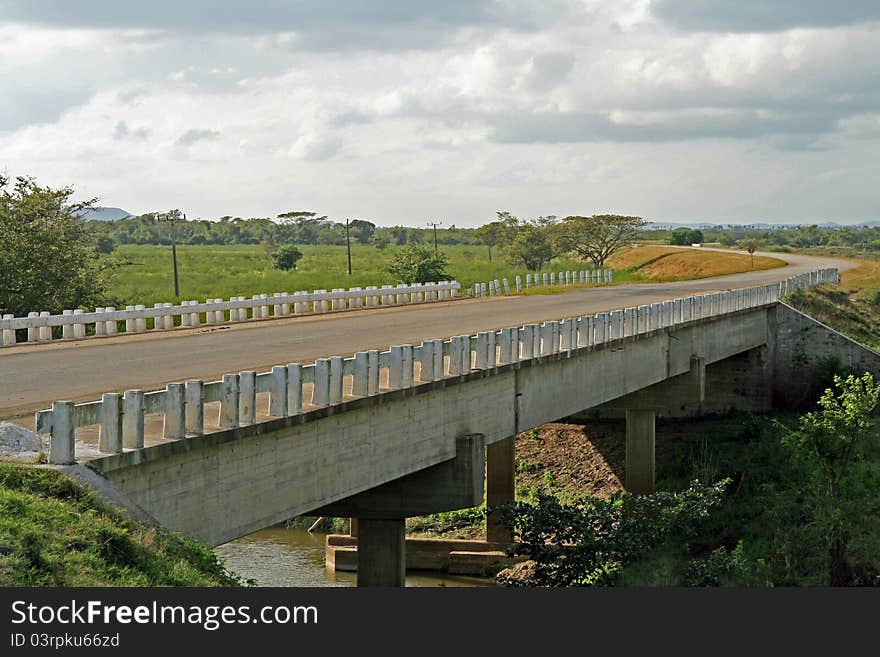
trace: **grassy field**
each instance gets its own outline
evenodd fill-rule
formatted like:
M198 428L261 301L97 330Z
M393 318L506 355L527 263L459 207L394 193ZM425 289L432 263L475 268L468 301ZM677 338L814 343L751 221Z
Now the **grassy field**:
M119 511L102 503L92 491L54 470L0 462L0 561L0 586L235 586L242 583L228 572L210 549L190 538L129 520Z
M352 277L347 276L346 252L343 246L302 246L303 257L295 271L284 272L273 268L269 257L259 245L177 247L181 299L199 299L270 293L398 283L384 270L394 251L394 246L380 251L373 247L357 245L352 248ZM705 252L651 246L628 249L613 258L609 264L615 271L616 282L658 282L736 273L750 269L749 257L731 253ZM117 305L174 301L170 247L123 245L113 255L121 264L109 293ZM449 261L449 274L467 288L476 282L505 277L525 276L528 272L522 267L515 267L498 255L489 263L486 248L472 246L443 246ZM562 256L553 260L543 271L591 269L589 264ZM763 269L783 265L782 261L769 258L755 258L755 268Z

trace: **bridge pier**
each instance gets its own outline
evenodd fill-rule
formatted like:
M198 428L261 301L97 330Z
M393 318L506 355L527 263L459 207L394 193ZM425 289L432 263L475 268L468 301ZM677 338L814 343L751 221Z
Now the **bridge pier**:
M486 476L486 503L488 511L486 529L486 538L487 542L508 543L512 541L512 531L501 523L501 512L495 509L500 506L515 502L515 437L511 437L488 445L486 456L487 471Z
M626 409L626 416L625 489L629 492L637 494L646 494L653 493L655 489L655 409Z
M357 522L358 542L358 564L357 587L403 587L405 583L406 566L405 555L405 522L404 518L394 519L359 518Z

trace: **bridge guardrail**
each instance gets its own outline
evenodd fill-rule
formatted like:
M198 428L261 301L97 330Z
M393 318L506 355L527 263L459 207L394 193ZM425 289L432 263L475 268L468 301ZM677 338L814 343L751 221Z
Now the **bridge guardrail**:
M220 430L257 423L257 394L268 393L267 416L284 417L339 404L350 399L370 396L505 365L620 340L631 339L695 321L774 304L789 292L821 284L839 282L838 269L823 269L788 278L782 282L755 287L692 296L583 316L461 336L423 341L420 345L396 345L385 351L372 350L358 353L349 358L335 357L318 359L311 364L294 363L276 366L265 372L244 371L225 375L218 381L191 380L168 384L163 391L128 390L123 393L105 393L100 400L77 404L70 401L54 401L52 408L35 413L37 432L50 434L49 463L70 463L76 461L75 430L87 426L99 425L98 452L111 454L144 447L145 414L164 413L163 438L172 440L205 435L205 404L220 402L217 424Z
M595 269L591 270L549 272L542 273L538 272L526 274L525 285L521 275L515 275L514 280L516 292L521 293L525 289L533 287L548 286L590 285L597 286L613 283L613 269ZM512 293L508 277L503 278L490 280L486 283L475 283L473 287L467 289L467 295L475 297L493 296Z
M180 317L180 326L201 326L203 313L207 326L258 319L331 312L340 310L438 301L456 298L461 285L456 281L441 281L422 284L372 286L304 292L253 295L251 300L239 295L227 301L217 298L209 299L202 303L195 301L184 301L179 304L157 303L151 308L141 305L127 306L125 310L118 310L113 307L96 308L94 312L86 312L80 309L63 311L62 315L52 315L48 312L30 312L27 317L15 317L7 313L0 321L0 346L16 345L16 330L27 329L27 342L48 342L53 340L52 327L62 327L62 339L87 337L87 325L94 325L94 337L119 334L119 323L125 322L123 334L170 330L175 328L174 317ZM152 319L152 327L148 328L148 319Z

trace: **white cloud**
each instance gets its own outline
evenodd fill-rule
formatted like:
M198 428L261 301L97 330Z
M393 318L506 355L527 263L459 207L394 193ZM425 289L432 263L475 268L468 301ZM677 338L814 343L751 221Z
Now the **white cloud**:
M275 24L254 18L240 29L218 17L196 30L183 15L176 24L161 2L149 21L148 5L124 3L105 17L82 15L67 28L38 11L5 24L0 0L0 69L6 93L0 95L0 170L31 174L52 184L73 184L83 193L135 212L178 204L192 215L270 215L292 206L315 207L332 216L359 215L388 224L444 214L457 224L477 224L503 208L527 215L620 210L659 219L820 220L824 212L855 220L876 216L880 193L863 172L878 170L872 148L880 137L880 27L850 12L835 18L820 7L799 25L783 2L765 29L756 29L729 13L711 25L688 26L696 19L675 2L568 0L542 4L503 0L473 8L470 3L453 3L437 16L394 2L364 28L371 33L354 39L348 29L357 21L338 7L310 17L302 30L293 30L286 13Z

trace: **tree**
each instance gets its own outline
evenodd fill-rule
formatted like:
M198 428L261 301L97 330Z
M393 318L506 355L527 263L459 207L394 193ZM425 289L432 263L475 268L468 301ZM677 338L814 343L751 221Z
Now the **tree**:
M548 226L526 225L519 229L506 248L507 257L515 264L524 266L531 271L538 271L556 255Z
M421 283L434 282L450 279L449 274L445 272L449 262L445 255L439 251L435 254L434 249L415 244L411 244L403 247L393 256L387 265L386 269L394 278L396 283Z
M296 268L298 261L303 257L303 253L294 245L284 245L271 252L271 256L273 261L273 266L277 269L285 271Z
M868 526L876 521L880 491L880 467L877 460L880 455L880 420L878 416L878 403L880 388L870 373L866 372L861 376L834 377L834 389L828 388L818 402L819 410L802 415L797 431L789 432L784 441L794 452L796 457L814 465L810 492L815 504L816 519L824 527L827 544L827 581L832 586L844 586L853 583L854 575L848 552L854 529Z
M276 215L282 224L292 226L294 231L294 237L293 241L303 244L317 244L322 220L326 220L326 216L318 217L317 213L309 211L292 211L283 213Z
M727 247L733 247L736 243L736 237L732 234L728 232L720 233L719 242L722 246Z
M349 224L350 234L361 244L369 244L373 236L376 229L376 225L369 221L358 219L353 219Z
M501 243L506 231L504 224L500 221L493 221L477 228L475 231L475 235L482 244L488 247L488 260L492 263L492 249L496 246Z
M698 229L679 228L672 231L670 239L670 244L688 246L692 244L701 244L704 240L704 236L702 231Z
M589 217L583 216L569 216L564 218L562 222L554 227L554 231L558 248L563 251L571 251L580 257L591 261L596 268L604 267L607 259L618 250L628 245L638 237L639 232L647 223L643 218L634 216L608 215L594 215Z
M11 186L8 178L0 174L0 313L24 315L31 311L48 311L59 314L62 310L101 305L109 280L111 262L98 257L94 234L80 216L86 210L94 206L96 199L75 203L69 202L75 191L69 187L55 189L40 186L32 177L18 177Z
M408 240L408 231L406 227L402 226L394 226L390 228L390 232L394 240L396 245L401 246L406 244Z

